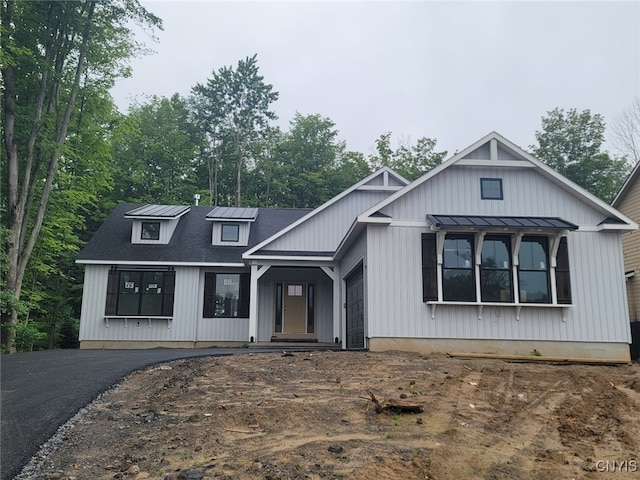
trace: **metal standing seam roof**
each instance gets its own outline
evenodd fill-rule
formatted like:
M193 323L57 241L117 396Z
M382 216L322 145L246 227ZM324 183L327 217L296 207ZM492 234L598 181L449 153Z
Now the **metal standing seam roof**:
M257 208L228 207L227 207L217 206L205 216L207 220L225 219L226 220L236 220L253 221L256 219L258 212Z
M457 215L427 214L427 220L437 227L460 227L485 229L490 228L512 229L523 230L541 229L554 230L577 230L578 226L560 218L556 217L524 217L502 216L469 216Z
M125 213L125 217L157 217L176 218L189 211L191 207L187 206L159 205L155 204L148 204Z

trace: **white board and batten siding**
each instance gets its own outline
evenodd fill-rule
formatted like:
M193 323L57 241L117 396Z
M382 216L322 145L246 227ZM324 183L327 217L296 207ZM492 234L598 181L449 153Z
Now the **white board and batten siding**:
M497 167L463 167L453 166L427 181L419 187L409 192L381 210L395 220L411 220L426 221L426 214L477 215L518 216L536 216L559 217L578 225L596 225L604 219L604 215L589 207L576 197L539 174L533 169ZM504 200L481 200L480 178L502 178Z
M192 318L197 319L196 331L193 333L198 342L249 342L249 318L203 318L204 294L205 270L196 269L192 269L195 273L197 283L192 287L197 294L197 298L193 303L195 311L191 312Z
M630 341L620 234L615 232L571 231L567 237L570 263L573 306L568 309L524 306L517 321L514 307L486 307L479 321L477 306L437 306L433 319L430 305L422 302L421 234L430 230L426 214L533 216L559 217L580 226L596 227L606 216L530 168L456 167L445 170L380 210L394 219L391 226L367 226L368 337L552 340L626 343ZM480 177L503 178L504 200L480 200Z
M176 218L174 219L152 219L148 220L134 219L132 223L132 232L131 243L136 244L167 244L169 243L174 232L177 227L180 218ZM143 220L145 222L159 222L160 224L159 236L158 240L145 240L141 238Z
M340 275L343 279L347 277L352 270L361 262L366 266L367 240L367 236L366 231L363 231L357 238L341 258L339 265Z
M169 324L166 320L152 320L150 324L144 316L139 319L128 318L126 325L123 319L109 319L108 328L105 319L105 306L109 266L101 265L86 265L81 319L80 340L101 341L146 341L161 342L248 341L248 319L202 318L204 291L204 273L198 267L175 267L176 274L173 317Z
M390 192L386 191L365 191L357 190L352 192L344 198L323 210L307 221L302 223L281 237L274 240L265 248L269 250L304 251L334 251L340 243L358 215L373 205L386 198Z
M422 301L421 236L428 229L417 227L399 227L369 226L368 231L368 260L367 277L369 294L367 298L368 324L368 337L451 338L484 339L555 340L594 342L629 342L629 337L624 290L624 276L619 236L613 233L571 233L568 238L573 301L574 307L567 308L565 320L561 308L523 307L517 321L514 307L486 307L479 321L477 306L438 306L432 319L430 307ZM603 253L598 259L607 259L607 264L602 260L596 262L588 261L594 248Z

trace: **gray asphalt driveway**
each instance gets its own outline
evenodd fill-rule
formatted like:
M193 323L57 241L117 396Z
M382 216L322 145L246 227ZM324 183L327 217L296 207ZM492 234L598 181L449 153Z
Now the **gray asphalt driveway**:
M54 435L59 428L100 394L132 372L148 366L177 359L198 356L215 356L248 353L248 349L159 349L155 350L56 350L4 355L0 359L0 431L0 479L7 480L13 478L38 450L40 446Z

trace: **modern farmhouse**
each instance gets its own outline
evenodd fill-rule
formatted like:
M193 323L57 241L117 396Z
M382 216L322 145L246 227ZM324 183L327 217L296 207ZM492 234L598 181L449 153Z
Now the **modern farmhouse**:
M494 131L411 183L385 167L314 210L123 204L115 209L78 257L85 270L80 336L81 348L203 347L289 341L339 344L342 348L528 356L534 352L544 357L628 361L630 337L621 234L638 228L632 220L571 182Z

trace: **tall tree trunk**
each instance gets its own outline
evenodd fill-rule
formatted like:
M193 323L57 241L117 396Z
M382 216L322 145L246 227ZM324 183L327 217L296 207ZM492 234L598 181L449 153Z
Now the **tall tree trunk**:
M86 22L78 54L74 78L64 112L64 116L58 125L55 133L54 148L48 159L47 172L40 196L37 210L33 219L28 218L26 204L38 186L38 178L33 173L34 148L40 127L43 106L46 92L58 92L61 80L58 76L49 82L48 72L52 62L56 63L60 60L53 51L54 38L46 46L40 82L40 88L30 135L27 144L25 164L22 183L18 182L19 172L18 150L15 129L16 84L15 71L11 65L5 66L3 70L4 81L5 123L5 144L8 161L8 208L10 235L7 249L8 259L8 270L6 276L6 289L19 301L25 271L34 247L41 230L61 151L66 139L67 131L84 67L91 26L95 5L95 1L87 1ZM14 308L8 318L2 318L3 326L3 342L9 353L15 353L15 326L18 321L18 313ZM2 25L9 31L12 23L12 2L8 0L5 4L5 14ZM54 19L53 7L50 6L47 31L51 32Z
M242 144L240 143L240 139L238 135L236 135L236 150L237 154L236 175L236 184L237 182L236 191L236 207L241 207L241 180L244 150Z

